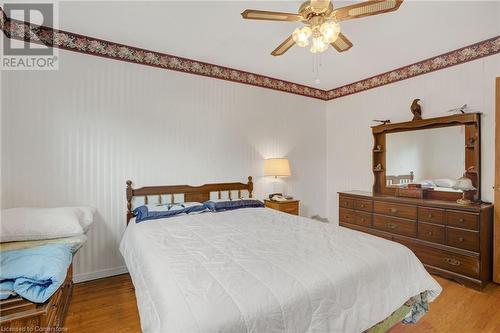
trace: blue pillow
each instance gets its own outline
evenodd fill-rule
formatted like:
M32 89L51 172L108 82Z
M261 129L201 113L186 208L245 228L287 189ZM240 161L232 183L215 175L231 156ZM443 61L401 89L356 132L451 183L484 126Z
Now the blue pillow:
M203 204L196 202L189 202L187 203L168 204L152 205L144 205L136 208L133 212L136 219L136 223L139 223L143 221L156 219L167 218L178 215L183 214L191 214L200 213L208 209Z
M256 199L238 199L236 200L210 200L205 202L204 205L210 210L214 212L239 209L242 208L255 208L264 207L264 204L260 201Z

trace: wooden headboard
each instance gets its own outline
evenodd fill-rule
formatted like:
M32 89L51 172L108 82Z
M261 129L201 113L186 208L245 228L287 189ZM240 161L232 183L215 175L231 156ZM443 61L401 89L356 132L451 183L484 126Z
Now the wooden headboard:
M132 209L132 201L134 197L144 197L144 204L148 204L148 196L157 197L159 203L162 203L162 195L170 195L170 202L174 204L174 195L184 195L184 202L204 202L210 199L210 194L216 192L219 199L221 198L222 193L227 192L230 199L232 198L232 191L238 191L238 198L242 198L242 191L248 190L249 198L252 198L253 186L252 176L249 176L247 184L238 182L230 183L221 183L207 184L199 186L179 185L155 186L150 186L133 189L131 179L126 182L127 186L126 190L127 204L127 225L133 216Z
M407 175L386 175L386 186L396 185L407 184L412 183L414 179L414 172L412 171Z

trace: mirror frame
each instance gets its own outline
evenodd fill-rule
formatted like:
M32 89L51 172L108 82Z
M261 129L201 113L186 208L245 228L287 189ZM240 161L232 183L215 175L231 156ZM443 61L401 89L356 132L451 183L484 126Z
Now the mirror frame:
M465 129L464 134L464 142L465 158L464 173L467 169L466 175L471 179L474 186L477 189L474 194L469 194L469 199L473 201L480 201L481 191L480 183L481 179L480 169L481 159L480 113L466 113L448 116L426 119L397 123L391 123L374 126L372 128L374 143L372 151L373 157L373 163L372 168L374 176L373 193L376 194L396 196L396 187L386 187L386 134L391 133L412 131L425 129L464 125ZM462 193L439 191L428 191L426 199L453 201L462 197ZM380 164L382 167L380 170L375 167ZM380 146L380 151L376 148Z

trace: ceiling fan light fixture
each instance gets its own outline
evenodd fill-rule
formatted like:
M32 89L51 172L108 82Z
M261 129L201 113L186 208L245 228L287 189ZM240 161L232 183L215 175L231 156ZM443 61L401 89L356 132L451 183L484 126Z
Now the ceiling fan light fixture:
M328 21L323 23L320 27L320 32L324 39L327 43L331 43L335 41L337 39L340 32L340 25L337 23L333 21Z
M365 0L361 2L341 7L334 6L331 0L301 0L304 2L300 5L297 13L278 12L272 11L247 9L240 14L245 19L262 20L288 22L300 22L306 26L300 28L296 28L280 45L270 53L274 56L281 56L295 45L302 47L306 47L311 41L310 53L320 53L325 51L331 46L338 52L344 52L350 50L354 45L341 31L339 23L344 21L382 14L392 12L398 10L404 0Z
M292 37L293 41L299 46L302 47L306 47L309 43L309 37L311 36L312 32L311 28L307 27L309 26L305 26L301 28L296 28L293 32Z
M310 49L310 52L313 53L321 53L327 50L328 48L328 43L326 43L323 37L324 36L316 36L312 38L312 45Z

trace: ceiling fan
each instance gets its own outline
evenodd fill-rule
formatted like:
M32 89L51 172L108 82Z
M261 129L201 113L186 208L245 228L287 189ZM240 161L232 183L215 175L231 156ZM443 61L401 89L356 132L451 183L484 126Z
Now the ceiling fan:
M343 52L349 50L353 45L345 35L340 32L340 27L339 22L347 20L380 14L397 10L400 6L403 0L371 0L335 9L330 0L308 0L301 4L297 14L247 9L241 14L244 19L280 21L296 21L301 22L305 25L300 28L296 28L291 35L280 44L275 50L270 53L274 56L279 56L283 54L287 51L295 44L301 47L306 47L309 43L309 38L312 36L310 52L315 53L320 53L326 51L331 44L338 52Z

